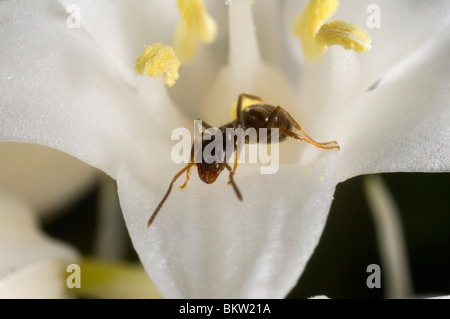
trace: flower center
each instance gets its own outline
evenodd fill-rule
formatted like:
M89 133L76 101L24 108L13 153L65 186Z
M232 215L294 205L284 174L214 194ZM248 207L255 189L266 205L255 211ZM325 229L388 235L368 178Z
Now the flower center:
M144 46L142 55L136 59L135 70L141 75L145 74L153 77L157 77L163 75L163 82L169 86L173 86L179 77L178 70L180 62L171 46L163 46L159 43L156 44L148 45Z
M186 62L191 60L195 57L198 47L198 42L210 43L215 40L217 33L217 25L215 21L206 11L203 4L203 0L178 0L177 4L181 18L176 28L174 36L174 49L181 61Z
M302 49L307 59L313 62L318 62L328 46L333 45L340 45L347 50L353 50L356 52L363 52L371 49L371 37L361 28L354 24L339 20L334 20L327 24L324 23L336 12L338 5L338 0L311 0L303 12L296 17L294 21L293 31L294 35L298 36L302 42Z

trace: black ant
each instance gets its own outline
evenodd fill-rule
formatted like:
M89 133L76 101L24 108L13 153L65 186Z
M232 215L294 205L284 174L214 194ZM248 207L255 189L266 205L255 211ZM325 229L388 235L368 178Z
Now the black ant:
M245 131L248 127L256 129L257 135L257 142L261 142L272 143L269 135L265 141L259 141L259 128L269 129L274 128L279 128L279 142L283 141L288 136L301 141L305 141L319 148L326 149L341 149L336 141L332 141L323 143L317 142L310 137L284 108L263 103L263 100L259 97L243 93L239 95L236 110L236 119L216 129L224 136L223 141L226 141L226 128L234 129L241 128ZM231 184L239 200L242 201L242 197L240 192L233 179L237 167L238 159L238 146L235 139L234 144L234 151L235 155L233 168L227 163L229 159L225 154L227 155L225 142L223 156L221 161L204 161L203 157L201 163L194 163L194 145L192 146L191 155L191 161L181 170L174 176L166 193L147 223L147 228L151 225L169 195L176 180L185 172L187 172L186 181L179 189L185 188L190 177L190 170L193 166L197 166L199 178L204 182L208 184L213 183L224 169L227 169L230 173L228 184ZM242 110L243 100L245 98L260 102L247 106ZM210 136L209 140L202 139L202 150L215 138ZM202 121L202 126L206 129L213 128L212 126ZM251 143L247 136L245 142L247 144ZM300 132L302 135L295 133L294 129ZM207 133L203 132L202 137Z

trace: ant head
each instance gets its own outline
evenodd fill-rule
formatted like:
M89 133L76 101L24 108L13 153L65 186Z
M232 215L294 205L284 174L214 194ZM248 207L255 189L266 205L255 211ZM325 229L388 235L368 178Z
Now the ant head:
M207 163L198 163L197 166L199 178L205 183L209 184L214 183L217 178L223 170L224 169L223 165L221 165L217 163L205 164Z

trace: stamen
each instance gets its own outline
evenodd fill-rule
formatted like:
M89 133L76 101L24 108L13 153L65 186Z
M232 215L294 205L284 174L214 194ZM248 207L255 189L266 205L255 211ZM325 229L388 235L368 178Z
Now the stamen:
M324 47L337 44L340 45L347 50L353 50L356 52L365 52L371 48L371 39L369 35L362 29L358 26L354 24L339 20L334 20L329 23L322 26L316 36L316 39L320 45Z
M311 0L302 13L297 16L294 21L293 32L295 36L299 37L302 42L302 46L303 52L308 59L312 61L318 61L325 49L317 45L315 37L317 33L320 29L321 25L333 15L337 9L338 5L338 0Z
M217 24L213 18L207 13L204 7L203 0L178 0L177 3L181 19L176 28L174 39L174 48L181 61L186 62L191 60L195 57L198 47L198 42L210 43L215 40L217 33Z
M334 20L327 24L323 24L337 11L338 0L311 0L303 12L296 17L294 21L293 31L294 35L298 36L302 42L302 49L307 59L313 62L317 62L320 58L328 46L333 45L340 45L347 50L353 50L356 52L363 52L371 49L371 40L369 35L361 28L354 24L339 20Z
M144 46L142 55L138 58L136 60L135 70L141 75L145 74L152 77L157 77L163 75L163 82L169 86L173 86L178 78L179 78L178 69L181 63L175 54L173 48L169 46L163 46L160 43Z
M233 68L239 72L242 77L246 76L246 74L251 74L251 66L259 66L260 56L251 7L253 1L245 0L228 0L226 3L230 6L229 13L229 34L230 44L229 53L229 63Z
M387 284L385 290L388 298L407 298L412 296L413 287L411 283L410 272L407 253L400 215L398 208L392 196L380 175L369 175L364 177L363 186L369 207L374 219L375 227L380 254L381 259Z

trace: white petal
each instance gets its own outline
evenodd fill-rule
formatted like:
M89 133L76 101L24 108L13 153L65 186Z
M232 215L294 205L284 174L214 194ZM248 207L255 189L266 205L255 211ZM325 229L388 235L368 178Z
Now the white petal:
M52 240L38 230L35 215L25 204L2 191L0 195L0 295L7 298L24 297L40 298L45 297L65 297L62 289L66 284L63 276L66 266L76 261L77 255L73 249L62 243Z
M318 296L314 296L307 299L329 299L327 296L323 295L316 295Z
M62 6L53 2L6 1L1 3L1 19L4 24L0 31L0 45L3 55L0 65L2 76L0 82L0 90L5 93L0 96L0 140L27 142L46 145L66 152L104 171L114 177L118 164L129 156L133 158L133 153L125 150L135 148L155 151L162 145L154 140L167 140L172 128L180 125L180 115L174 111L173 107L165 92L161 79L134 78L135 87L130 87L114 69L111 60L105 56L85 30L67 28L66 22L67 16ZM130 61L131 70L135 61Z
M317 64L308 64L303 67L299 89L299 94L303 107L303 121L313 128L310 133L318 139L334 139L337 137L321 135L333 132L332 128L333 124L330 120L334 121L336 116L344 110L347 106L345 101L355 97L357 93L358 84L360 79L360 66L355 52L346 50L338 46L332 46L323 56L321 63Z
M296 283L320 238L327 216L335 186L334 173L335 154L329 152L313 166L306 167L282 166L276 175L261 175L253 164L242 164L238 168L235 180L243 195L243 202L239 202L231 187L226 186L227 177L225 172L213 185L202 184L194 174L184 192L178 192L176 186L151 227L146 229L146 222L164 194L169 183L176 170L161 172L154 168L153 178L167 181L166 187L149 189L143 181L138 179L133 167L124 167L118 176L118 185L121 203L134 245L150 277L164 296L170 298L190 297L201 298L283 298Z
M450 170L450 136L449 125L450 121L449 84L450 65L447 55L450 49L450 31L446 29L431 43L410 60L407 65L390 73L384 84L375 90L369 91L353 102L349 110L335 121L342 124L342 129L337 134L342 147L340 154L340 166L338 180L342 181L355 175L371 173L400 171L417 172L437 172Z
M368 32L372 39L372 47L368 52L357 55L361 65L361 74L359 91L364 91L386 74L389 70L416 51L449 23L450 3L445 0L429 2L417 0L399 0L395 1L385 0L348 0L339 2L338 10L331 19L338 19L357 24ZM301 53L299 40L292 35L291 30L294 17L303 10L307 1L287 0L284 8L283 29L287 47L292 58L297 61L297 65L303 64L304 60ZM380 9L380 28L372 28L368 23L375 11L366 11L376 4Z
M18 143L0 143L0 152L0 188L7 190L22 198L33 207L36 212L41 216L47 216L64 205L76 199L91 187L95 179L96 174L96 170L90 166L63 153L52 149L30 144Z
M173 45L173 38L176 26L180 19L176 1L156 1L140 0L122 1L60 0L64 7L79 5L81 12L81 25L93 38L105 54L112 57L112 63L128 81L134 71L129 67L142 52L143 45L161 42L166 45ZM218 36L215 42L209 45L201 44L196 57L192 63L183 63L179 71L180 77L175 86L170 88L169 92L176 105L194 118L199 116L202 103L220 66L225 64L227 59L226 51L228 30L226 26L228 9L224 1L205 1L205 8L219 24Z
M50 299L71 298L72 296L67 288L63 275L66 268L69 263L56 260L46 260L33 263L24 267L22 267L13 273L0 280L0 299Z
M398 1L380 0L375 1L369 0L364 1L356 0L342 1L338 11L334 17L358 24L368 32L372 39L372 47L368 52L358 55L361 67L361 77L360 90L364 91L382 77L386 76L388 71L419 49L445 27L450 21L450 3L445 0L426 2L418 0L402 0ZM369 5L378 4L381 24L379 28L370 28L368 21L375 11L367 12Z
M429 297L426 299L450 299L450 295L446 295L448 296L443 296Z
M122 70L127 69L127 65L141 55L144 44L151 44L160 42L165 45L172 45L172 39L176 24L179 18L177 7L175 2L170 3L158 1L136 0L122 1L118 0L108 1L76 0L60 0L65 9L70 7L68 6L78 5L80 9L80 18L81 26L90 33L93 38L104 51L104 53L110 55L113 59L115 66Z

